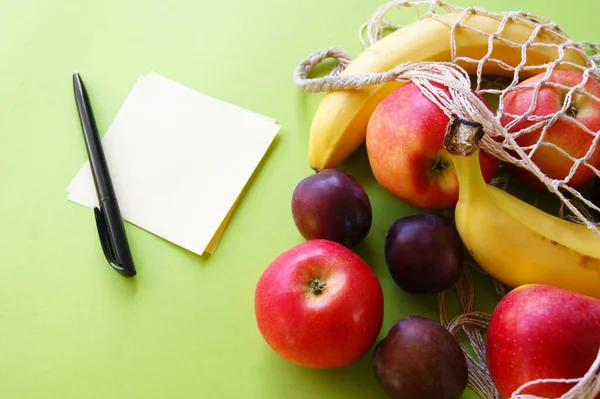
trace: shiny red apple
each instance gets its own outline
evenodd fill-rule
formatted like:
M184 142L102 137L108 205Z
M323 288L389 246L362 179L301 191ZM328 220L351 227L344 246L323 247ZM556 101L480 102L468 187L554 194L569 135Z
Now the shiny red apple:
M281 357L298 365L313 368L335 368L347 366L357 361L367 353L376 340L383 323L383 292L377 277L368 265L354 252L341 244L326 239L311 239L303 242L283 252L268 266L259 279L255 292L255 315L258 328L268 345Z
M487 363L494 383L503 398L509 398L513 392L525 383L540 379L571 379L583 377L594 361L600 348L600 300L567 290L545 285L532 284L516 288L502 298L492 313L487 331L486 346ZM535 395L546 398L557 398L572 388L574 384L544 383L525 389L520 393Z
M366 147L371 168L375 178L379 184L393 195L414 206L426 209L444 209L454 207L458 200L458 183L453 164L443 143L449 120L448 116L434 103L424 95L416 84L409 82L404 84L387 96L375 109L368 123L366 137ZM480 155L480 166L485 180L489 183L495 174L500 162L496 157L481 150ZM432 81L432 84L449 94L448 88Z
M567 102L567 95L570 89L583 82L584 76L582 72L569 70L556 70L546 79L546 73L541 73L518 84L514 90L508 92L503 102L504 114L499 121L513 134L541 122L535 129L516 138L516 142L522 147L534 147L540 140L543 130L547 129L542 140L546 144L554 144L576 159L584 157L591 147L594 137L585 130L582 125L594 132L600 131L600 101L592 96L600 97L600 84L591 74L583 88L573 93L571 101ZM553 179L565 179L575 163L553 146L543 145L537 149L531 158L544 174ZM546 190L546 186L533 174L523 168L519 168L511 164L507 164L507 168L520 179L535 188ZM591 168L581 165L567 185L577 188L589 182L596 176ZM587 162L595 167L600 169L600 145L598 145ZM535 88L543 78L547 82L540 87L537 97ZM561 110L560 117L552 123L550 117ZM565 87L557 87L558 83ZM565 104L565 110L561 111Z

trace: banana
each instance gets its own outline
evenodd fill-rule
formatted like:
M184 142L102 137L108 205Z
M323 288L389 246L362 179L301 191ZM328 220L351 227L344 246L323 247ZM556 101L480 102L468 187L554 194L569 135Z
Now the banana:
M522 49L516 45L526 43L534 33L534 26L511 18L502 29L502 18L474 11L462 19L460 12L444 14L445 23L433 17L427 17L400 28L375 43L356 58L342 71L341 75L385 72L405 62L447 62L452 60L452 42L454 37L456 57L468 57L473 62L466 62L464 58L455 62L471 74L477 73L477 61L487 56L491 59L501 60L507 67L516 67L522 63ZM381 100L399 86L399 81L365 87L360 89L331 91L324 95L314 114L309 135L309 165L316 170L338 166L342 162L364 142L369 118ZM525 78L544 71L547 63L556 60L559 55L558 48L550 46L533 45L526 48L526 68L520 77ZM557 44L564 42L567 35L540 30L532 41L536 43ZM514 72L504 68L497 62L482 63L483 74L512 77ZM584 54L566 46L563 60L578 65L587 66L588 60ZM488 36L476 31L496 35L493 44L493 50L488 54ZM452 30L450 26L460 20L461 27ZM512 46L505 41L513 42Z
M462 241L476 262L494 278L513 288L530 283L546 284L571 290L582 294L600 298L600 235L586 226L559 218L543 211L494 186L486 184L481 173L478 157L479 147L476 143L482 135L481 128L477 128L479 135L473 135L474 127L454 122L445 141L458 178L459 197L455 210L455 224Z

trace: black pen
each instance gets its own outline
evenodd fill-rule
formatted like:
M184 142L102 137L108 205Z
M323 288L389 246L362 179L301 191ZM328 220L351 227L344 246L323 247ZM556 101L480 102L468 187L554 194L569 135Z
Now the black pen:
M74 72L73 78L74 92L86 146L99 203L99 207L94 208L99 237L104 254L109 264L120 273L125 276L134 276L136 272L127 239L122 218L97 129L93 113L85 87L78 73Z

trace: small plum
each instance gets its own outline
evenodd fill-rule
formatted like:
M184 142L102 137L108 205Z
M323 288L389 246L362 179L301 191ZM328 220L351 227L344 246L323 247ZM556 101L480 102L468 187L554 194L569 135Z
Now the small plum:
M468 381L468 369L465 356L456 338L445 328L433 320L419 316L408 316L396 322L390 329L387 334L375 347L372 362L372 366L377 380L384 392L392 399L458 399L466 388Z
M438 293L452 287L459 278L462 272L464 255L462 242L454 226L444 216L434 213L405 216L398 219L389 227L385 242L385 257L389 272L397 285L407 292L414 294L421 294Z
M305 178L295 187L292 197L292 209L293 219L298 230L305 239L327 239L341 244L349 248L353 247L365 238L370 230L372 222L372 210L369 198L365 190L359 182L348 173L336 168L325 169Z

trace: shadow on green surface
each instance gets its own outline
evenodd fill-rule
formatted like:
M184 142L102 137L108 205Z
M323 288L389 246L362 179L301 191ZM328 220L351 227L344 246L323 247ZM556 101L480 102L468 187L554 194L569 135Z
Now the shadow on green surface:
M370 398L387 398L378 384L372 369L372 356L375 345L358 361L348 366L335 369L312 369L295 365L279 357L270 350L265 354L264 361L265 371L271 375L269 381L278 381L277 385L270 383L264 386L264 391L276 397L284 398L299 390L306 392L306 397L311 398L349 399Z
M268 348L265 348L262 367L265 373L269 374L270 378L264 382L262 389L272 395L283 398L299 390L306 392L306 397L312 398L345 399L384 399L388 397L381 388L375 376L372 366L373 353L376 346L388 331L386 326L381 331L380 335L372 345L369 351L358 361L348 366L335 369L312 369L298 366L281 358ZM460 398L467 399L474 399L480 397L468 386ZM267 381L277 381L277 383L271 383Z
M314 114L324 94L325 93L307 93L298 88L296 90L296 100L295 107L297 111L294 114L296 118L295 125L299 127L300 134L308 141L310 134L310 130Z

